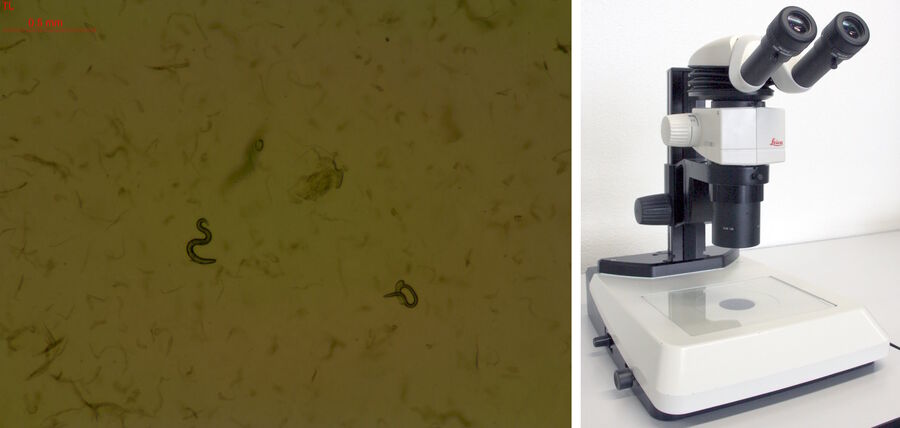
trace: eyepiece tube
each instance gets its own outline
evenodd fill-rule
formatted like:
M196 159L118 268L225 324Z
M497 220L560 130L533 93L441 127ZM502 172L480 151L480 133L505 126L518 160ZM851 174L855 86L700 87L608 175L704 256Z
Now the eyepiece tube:
M837 15L823 30L821 35L815 43L812 49L793 66L792 75L795 82L801 86L809 88L819 80L830 70L835 68L843 61L849 59L866 45L869 39L869 30L865 22L856 14L849 12L842 12Z
M817 28L812 16L802 9L795 6L790 6L783 9L768 26L766 32L759 45L741 66L740 73L745 82L751 85L762 86L779 66L800 53L815 39Z

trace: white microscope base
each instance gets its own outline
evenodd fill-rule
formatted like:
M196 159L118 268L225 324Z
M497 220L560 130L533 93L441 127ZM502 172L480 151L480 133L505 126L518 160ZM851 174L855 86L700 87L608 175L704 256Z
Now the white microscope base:
M786 274L774 272L763 265L742 257L724 269L660 278L638 278L588 273L588 311L601 336L603 327L613 340L613 359L623 359L635 377L634 391L653 416L662 419L672 419L791 387L864 365L887 356L890 341L865 308L802 283Z

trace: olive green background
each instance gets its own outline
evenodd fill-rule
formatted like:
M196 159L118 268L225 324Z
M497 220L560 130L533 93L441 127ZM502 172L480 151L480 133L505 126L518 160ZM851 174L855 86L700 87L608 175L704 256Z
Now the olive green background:
M24 29L28 18L61 20L64 28L97 28L96 33L0 33L0 427L107 426L550 427L570 424L570 5L564 1L513 0L306 2L85 2L12 0L15 11L0 11L0 27ZM206 217L213 241L194 250L217 262L197 265L188 258L186 242L203 236L194 223ZM419 303L407 309L398 298L384 298L400 279L414 287Z

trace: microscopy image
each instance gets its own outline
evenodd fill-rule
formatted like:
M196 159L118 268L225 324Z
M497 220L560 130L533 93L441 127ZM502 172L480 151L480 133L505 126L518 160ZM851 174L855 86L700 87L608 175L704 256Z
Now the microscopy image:
M570 415L570 4L561 1L513 0L406 1L77 2L12 0L0 13L0 319L0 427L308 427L481 427L568 426Z

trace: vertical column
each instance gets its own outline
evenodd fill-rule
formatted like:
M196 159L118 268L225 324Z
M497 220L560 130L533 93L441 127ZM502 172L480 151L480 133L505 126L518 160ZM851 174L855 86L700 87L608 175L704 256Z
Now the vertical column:
M675 226L668 226L668 249L673 261L679 261L690 260L703 257L705 249L705 223L684 223L685 215L685 206L688 198L687 189L682 168L678 163L685 159L691 159L700 157L693 148L668 147L668 161L665 174L665 190L672 201ZM689 97L687 85L689 68L670 68L667 73L668 101L667 114L676 114L690 112L694 106L698 105L698 101Z

